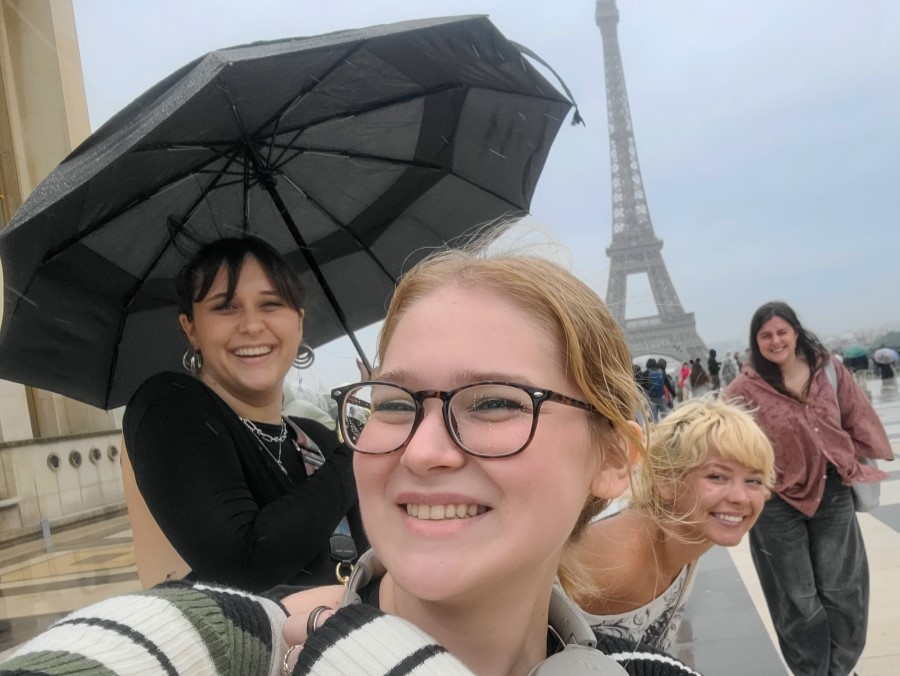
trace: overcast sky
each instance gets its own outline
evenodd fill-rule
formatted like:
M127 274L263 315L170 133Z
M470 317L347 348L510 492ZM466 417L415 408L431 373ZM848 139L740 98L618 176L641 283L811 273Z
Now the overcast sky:
M886 0L619 0L619 39L645 189L656 234L665 241L663 257L685 310L696 314L698 331L710 348L745 339L751 314L761 303L776 298L789 301L811 329L825 336L859 328L900 325L900 1ZM604 251L610 242L610 177L601 37L594 18L594 1L446 0L412 3L407 0L74 0L89 112L93 129L175 68L213 49L259 40L305 35L421 17L485 13L507 37L530 47L552 65L568 84L588 126L562 126L532 202L532 214L572 251L574 271L603 295L610 265ZM629 296L630 315L651 313L647 298Z

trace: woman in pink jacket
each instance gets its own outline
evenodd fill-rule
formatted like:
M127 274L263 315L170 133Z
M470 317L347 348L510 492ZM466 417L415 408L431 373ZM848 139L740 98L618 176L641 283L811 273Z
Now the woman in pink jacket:
M876 482L887 476L875 467L859 462L863 458L893 459L888 437L869 401L849 373L799 321L794 311L784 302L768 302L755 311L750 327L750 363L725 391L727 397L744 401L757 409L756 419L774 446L777 472L774 493L750 534L751 553L786 662L796 676L850 674L864 649L868 613L869 579L865 548L855 513L851 483Z

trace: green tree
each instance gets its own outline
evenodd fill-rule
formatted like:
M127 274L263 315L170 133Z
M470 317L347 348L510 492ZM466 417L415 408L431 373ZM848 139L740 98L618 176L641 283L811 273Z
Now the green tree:
M871 347L875 349L882 346L886 346L896 348L900 347L900 331L894 330L888 332L878 339L872 342Z

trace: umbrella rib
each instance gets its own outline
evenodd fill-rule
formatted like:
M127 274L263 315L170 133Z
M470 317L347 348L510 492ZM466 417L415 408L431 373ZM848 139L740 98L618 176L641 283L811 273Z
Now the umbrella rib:
M290 126L278 133L283 134L293 134L286 147L290 147L293 142L309 128L328 122L355 117L359 115L408 102L420 98L461 88L462 84L443 84L426 90L399 95L393 98L370 103L352 110L342 110L339 115L326 115L306 122L298 127ZM273 164L279 164L281 157L280 155L274 159ZM277 134L274 130L271 135L272 145Z
M292 153L278 164L272 165L272 171L278 171L301 154L320 155L330 156L352 160L362 160L403 167L428 169L442 171L443 167L439 165L422 161L400 159L365 153L351 153L346 150L327 148L289 147L280 145L275 146ZM234 179L220 183L217 189L239 184L244 182L244 171L224 171L201 170L193 173L208 175L220 175L234 177Z
M282 118L299 104L307 94L315 90L327 76L333 72L353 54L363 47L364 43L359 43L344 51L343 55L334 60L330 68L325 71L321 79L313 78L314 84L308 89L300 93L284 105L282 109L276 112L267 120L259 125L253 134L248 133L243 121L238 113L238 109L231 97L231 92L222 84L218 85L227 100L240 130L243 142L247 145L251 145L251 139L262 138L268 138L270 146L265 158L253 146L258 168L272 166L272 157L271 148L278 133L278 128ZM271 127L270 133L262 131Z
M341 56L335 59L331 67L324 72L321 79L313 78L315 84L296 96L279 111L275 113L267 120L259 125L253 136L267 136L272 139L278 134L281 121L285 115L296 107L304 97L321 85L328 76L355 53L363 49L367 45L368 39L354 45ZM423 91L400 95L393 99L384 100L361 107L353 111L343 112L340 117L348 117L406 102L420 97L469 86L461 83L440 85ZM494 91L506 94L513 94L527 98L538 99L544 101L548 100L547 95L540 91L536 94L511 90L505 90L492 87L477 87L489 91ZM335 118L326 116L319 120L308 122L298 130L301 132L307 128ZM562 99L560 103L573 104L569 99ZM262 130L272 126L272 131L267 133ZM279 133L290 133L291 127ZM266 160L271 161L270 153Z
M301 234L291 214L276 188L276 181L271 168L248 137L242 120L227 90L223 86L222 90L232 107L232 111L245 142L245 152L247 161L253 163L260 183L270 196L278 212L291 234L307 264L314 275L340 323L356 349L366 367L371 371L371 366L329 284Z
M321 148L285 147L284 153L291 153L288 157L273 166L273 169L280 169L300 155L304 154L333 156L339 158L370 161L403 167L439 170L445 170L440 165L423 161L392 158L360 152L351 153L341 149Z
M368 245L363 242L357 234L350 229L314 198L304 191L298 186L286 175L282 172L278 171L278 175L281 177L309 202L313 205L335 225L343 232L352 238L360 248L385 275L391 281L392 285L396 285L397 280L384 265L382 261L378 258Z
M167 142L163 143L147 144L129 151L132 154L141 154L147 152L156 152L162 150L171 152L188 151L199 151L197 150L210 151L216 153L220 156L224 156L233 151L234 143L234 139L229 140L211 141L201 143L189 143L183 142L173 143Z
M330 151L319 149L306 151L302 149L296 149L296 153L275 167L281 175L285 175L280 168L293 159L297 155L304 153L315 153L332 155L352 159L370 160L414 169L418 168L433 171L444 172L483 193L491 196L511 206L514 210L527 212L527 208L514 204L508 199L476 183L464 176L439 166L423 162L385 158L373 155L357 154L348 154L344 151Z
M232 111L241 133L245 139L245 151L248 165L251 161L256 168L260 183L271 196L279 212L320 284L346 331L353 341L364 360L367 360L349 327L338 303L307 246L275 186L274 169L266 162L257 148L247 136L245 127L236 107L232 102L228 89L222 88L223 93L232 105ZM297 186L281 171L277 172L311 202L335 224L354 239L394 284L396 281L374 254L361 242L357 236L346 228L326 210Z
M151 190L146 191L121 208L63 241L54 248L49 248L42 261L47 262L52 260L58 255L70 247L80 242L104 227L110 222L120 217L153 197L173 188L180 183L200 173L214 176L212 186L216 183L219 176L231 166L235 160L232 156L221 172L214 172L190 168ZM227 151L204 163L205 165L228 156Z
M347 318L310 249L303 238L286 205L277 190L274 179L271 175L262 184L272 199L282 219L290 232L307 264L315 277L345 332L350 339L366 367L371 371L371 365L348 322Z
M206 170L205 169L194 172L194 174L201 175L224 175L228 176L241 177L243 176L243 172L234 171L216 170Z
M317 125L346 118L350 118L373 111L409 102L421 98L469 86L457 83L455 84L443 84L425 90L399 95L393 98L370 103L352 110L343 109L339 115L327 115L306 122L299 126L289 126L281 130L278 134L293 134L291 142L308 129ZM516 91L508 91L491 87L471 87L474 89L518 96L524 99L533 99L546 102L549 98L539 95ZM571 101L564 99L558 102L571 106ZM272 139L276 134L272 133ZM274 163L278 162L277 157Z
M123 311L119 315L119 320L116 327L116 332L110 366L108 373L106 390L104 397L104 406L108 405L112 394L112 389L115 378L119 355L119 348L122 336L124 332L125 320L127 316L127 308L131 305L138 290L146 280L150 273L156 266L166 251L169 244L165 243L147 269L144 276L131 287L125 297L123 304Z
M242 225L245 235L249 230L249 201L250 179L250 164L246 155L247 152L245 148L245 160L243 163L243 189L242 220Z
M236 146L243 147L249 139L255 143L259 144L259 139L248 135L246 138L242 136L240 139L236 140L218 142L207 145L205 144L194 146L194 150L207 150L216 152L218 155L206 163L212 162L219 158L234 154ZM174 151L175 147L171 144L162 144L147 145L139 149L132 150L131 154L138 155L147 152L170 151ZM185 144L181 143L178 148L185 149ZM274 144L279 148L282 144Z
M364 42L352 46L350 49L344 50L343 55L335 59L331 66L324 71L320 79L310 75L314 84L297 95L280 110L275 113L257 128L257 135L265 135L263 131L271 125L273 130L267 135L273 144L278 132L279 127L284 116L293 109L311 92L320 86L324 80L352 55L360 49ZM272 163L272 146L271 143L266 156L267 163Z
M124 330L125 320L127 316L127 311L133 302L137 292L142 286L161 260L168 248L174 241L180 230L184 228L193 212L204 200L209 191L213 189L219 177L214 177L211 185L204 189L192 206L185 212L186 216L181 219L169 232L169 237L146 268L143 275L136 281L125 295L123 302L123 311L120 315L117 327L106 390L104 403L109 403L111 395L113 383L119 355L119 347ZM235 161L235 157L231 157L228 166Z

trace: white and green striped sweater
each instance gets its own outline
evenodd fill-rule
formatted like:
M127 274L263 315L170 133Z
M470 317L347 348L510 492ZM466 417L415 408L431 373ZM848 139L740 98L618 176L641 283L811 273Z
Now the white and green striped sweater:
M231 589L199 584L169 583L145 591L114 597L74 612L25 644L0 666L0 674L93 675L193 675L278 676L286 647L280 632L286 616L282 607L272 601Z
M112 598L73 613L21 647L0 668L0 676L181 676L279 676L286 647L280 632L287 614L277 602L236 590L202 584L170 583L140 592ZM374 607L358 603L339 609L307 641L292 676L475 676L432 638L402 618L386 615ZM665 654L636 649L628 640L597 635L598 649L609 664L590 667L590 674L626 673L632 676L699 676L692 670ZM554 664L563 653L555 654L534 673L551 676L587 673Z

